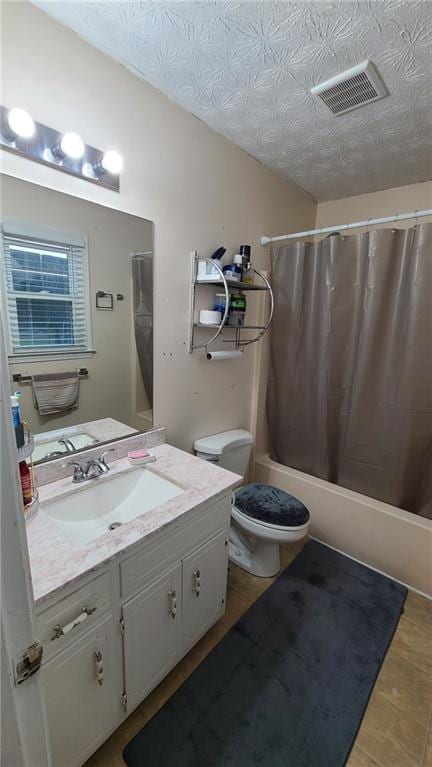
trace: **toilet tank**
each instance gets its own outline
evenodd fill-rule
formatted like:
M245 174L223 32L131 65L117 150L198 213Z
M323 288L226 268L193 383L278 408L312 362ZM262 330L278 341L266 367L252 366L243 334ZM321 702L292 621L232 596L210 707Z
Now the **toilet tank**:
M250 457L253 440L252 434L247 431L238 429L235 429L201 438L195 441L194 446L195 454L202 459L214 462L215 464L244 477L247 470Z

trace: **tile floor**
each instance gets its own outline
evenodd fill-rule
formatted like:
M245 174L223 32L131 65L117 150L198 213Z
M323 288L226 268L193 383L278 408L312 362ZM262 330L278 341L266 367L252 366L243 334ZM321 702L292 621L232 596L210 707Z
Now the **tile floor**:
M432 602L410 591L401 619L378 678L350 758L346 767L432 767ZM131 738L148 722L257 598L270 586L274 579L256 578L230 563L228 579L227 610L225 614L188 654L86 763L85 767L125 767L121 752ZM283 548L281 554L284 568L294 559L306 541Z

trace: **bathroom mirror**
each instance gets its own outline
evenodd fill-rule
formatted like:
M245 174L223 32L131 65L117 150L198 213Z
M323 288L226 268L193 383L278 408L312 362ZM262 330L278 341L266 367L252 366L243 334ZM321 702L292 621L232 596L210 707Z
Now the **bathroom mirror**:
M153 392L153 225L150 221L12 177L1 175L2 208L1 291L0 304L8 345L11 395L18 390L20 416L35 437L33 460L38 463L151 428Z

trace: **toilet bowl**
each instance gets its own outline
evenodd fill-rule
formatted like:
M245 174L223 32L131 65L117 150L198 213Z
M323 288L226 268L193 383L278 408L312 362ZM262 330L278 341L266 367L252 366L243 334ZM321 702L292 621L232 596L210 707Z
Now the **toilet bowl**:
M237 509L234 503L232 510L229 547L229 559L249 572L259 577L270 577L276 575L281 569L279 544L292 543L301 539L308 533L309 521L301 526L293 527L277 526L251 519Z
M280 569L279 545L298 541L307 534L309 526L309 513L306 507L296 498L272 486L253 483L242 487L233 494L229 548L229 559L255 576L270 577L276 575ZM242 430L231 430L196 440L194 447L197 456L243 476L247 471L253 439L249 432Z

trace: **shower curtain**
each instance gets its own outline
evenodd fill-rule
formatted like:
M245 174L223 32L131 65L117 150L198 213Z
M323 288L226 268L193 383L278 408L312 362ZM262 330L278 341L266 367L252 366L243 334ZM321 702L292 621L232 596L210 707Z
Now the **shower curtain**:
M272 280L275 296L275 312L272 330L270 373L267 400L271 459L281 463L412 512L432 518L432 223L403 230L378 230L352 236L333 235L316 243L297 242L276 249L272 255Z
M150 408L153 408L153 258L152 253L132 256L132 272L133 306L135 338L138 358L144 386Z

